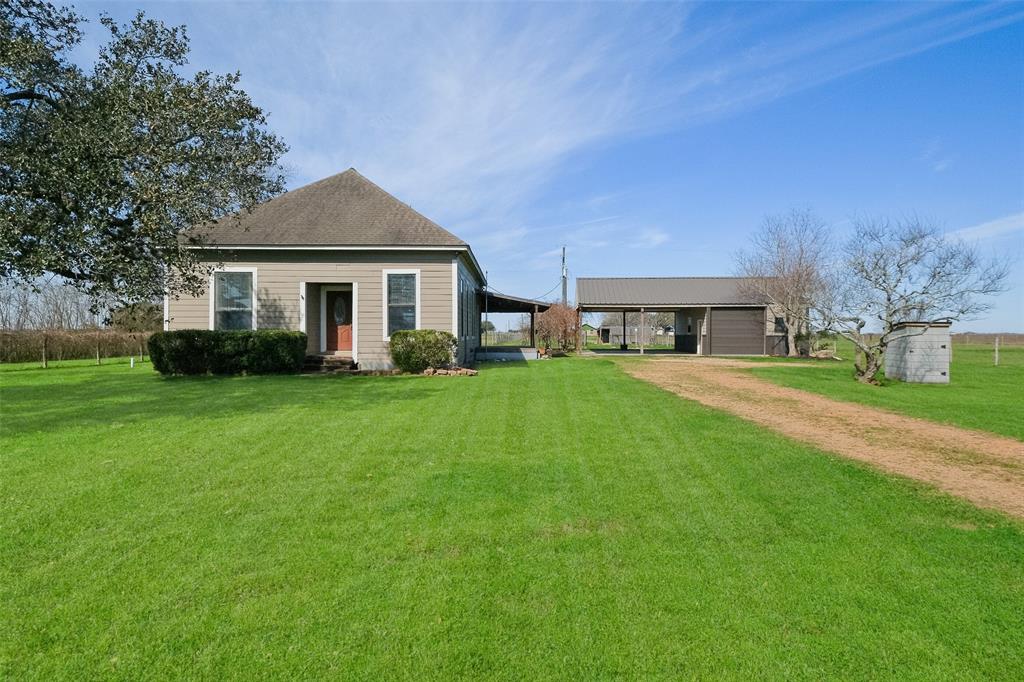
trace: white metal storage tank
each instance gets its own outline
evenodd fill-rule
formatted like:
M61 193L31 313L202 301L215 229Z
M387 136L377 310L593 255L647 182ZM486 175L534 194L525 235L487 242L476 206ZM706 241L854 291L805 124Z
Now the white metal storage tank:
M904 323L897 326L892 339L886 349L884 361L886 377L912 383L949 383L949 369L951 354L950 323L944 322L931 324L921 323Z

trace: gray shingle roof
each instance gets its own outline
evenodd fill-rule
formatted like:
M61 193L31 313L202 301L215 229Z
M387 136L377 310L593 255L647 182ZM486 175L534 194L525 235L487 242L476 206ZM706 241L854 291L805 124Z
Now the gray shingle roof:
M748 279L737 277L640 277L636 278L577 278L577 304L583 306L642 306L733 305L765 305L764 301L747 293L743 285Z
M259 206L250 214L241 216L239 220L225 220L212 227L197 228L196 232L205 235L210 244L233 245L391 246L466 246L465 242L416 211L351 169L283 194Z

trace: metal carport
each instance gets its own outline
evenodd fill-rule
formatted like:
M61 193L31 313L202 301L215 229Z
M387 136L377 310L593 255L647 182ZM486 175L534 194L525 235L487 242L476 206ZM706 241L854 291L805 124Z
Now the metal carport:
M707 355L759 355L779 352L780 335L769 333L768 304L750 293L753 289L745 278L731 277L625 277L607 278L583 277L576 280L577 313L622 313L623 341L626 337L626 313L672 312L675 316L675 346L676 352ZM621 350L628 350L628 343L621 343ZM641 339L638 350L645 352Z

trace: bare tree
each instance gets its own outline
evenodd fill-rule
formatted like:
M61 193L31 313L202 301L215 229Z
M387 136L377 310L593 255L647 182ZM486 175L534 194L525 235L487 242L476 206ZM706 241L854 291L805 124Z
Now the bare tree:
M756 299L767 301L784 321L789 356L798 355L797 336L810 333L810 311L820 293L831 246L827 224L808 209L793 209L788 213L777 216L767 216L751 240L749 248L736 254L737 274L748 279L741 286L744 293Z
M100 326L107 312L101 308L99 312L94 311L99 299L93 298L58 277L48 276L26 284L10 279L0 280L0 329L13 330L33 329L56 330L66 330Z
M576 310L561 304L552 304L548 310L536 316L536 332L546 349L556 345L563 350L572 350L576 347L578 335L578 318Z
M884 219L857 219L853 236L843 251L843 257L831 274L815 309L823 326L842 335L854 343L859 355L855 362L857 380L876 384L886 348L897 325L903 322L924 322L921 333L932 323L970 319L988 310L992 303L986 298L1005 291L1009 267L1005 260L982 258L976 248L961 241L947 239L934 227L914 218L893 221Z

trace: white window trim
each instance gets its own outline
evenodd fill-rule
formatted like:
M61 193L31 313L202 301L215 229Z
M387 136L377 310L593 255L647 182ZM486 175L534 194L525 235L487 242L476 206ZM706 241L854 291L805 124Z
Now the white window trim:
M353 298L352 307L352 334L353 338L352 351L352 362L358 362L358 341L359 337L358 330L359 321L358 312L358 282L353 282L343 283L321 284L320 289L320 320L319 345L320 353L326 353L326 291L352 291Z
M257 308L258 292L257 283L257 267L252 267L226 266L212 271L209 277L209 285L208 289L209 301L209 330L215 330L215 306L216 302L215 281L215 277L217 273L228 272L248 272L252 274L252 330L258 329Z
M392 274L415 274L415 329L421 329L421 275L419 269L384 269L382 272L382 308L383 318L382 331L384 341L389 342L390 338L388 331L388 276Z

